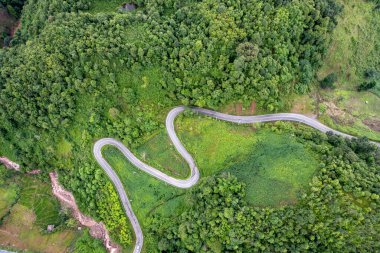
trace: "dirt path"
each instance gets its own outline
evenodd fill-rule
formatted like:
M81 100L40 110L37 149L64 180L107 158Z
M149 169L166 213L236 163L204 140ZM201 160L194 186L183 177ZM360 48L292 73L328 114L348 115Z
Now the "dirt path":
M18 171L20 171L20 165L10 160L6 157L0 157L0 163L2 163L6 168L11 169Z
M74 197L72 193L67 191L59 184L58 177L57 173L53 172L49 174L52 184L52 189L54 196L56 196L63 206L65 206L71 210L73 215L76 220L78 220L81 225L89 228L91 236L98 239L102 240L104 245L109 253L117 253L121 252L120 248L117 244L112 243L108 232L104 224L100 222L100 224L91 218L81 213L77 205Z

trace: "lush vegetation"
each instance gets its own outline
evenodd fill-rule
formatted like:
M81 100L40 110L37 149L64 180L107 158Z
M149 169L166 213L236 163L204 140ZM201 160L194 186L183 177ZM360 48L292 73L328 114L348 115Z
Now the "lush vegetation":
M129 226L114 189L94 160L91 151L94 140L108 136L118 138L152 164L175 176L185 177L188 172L182 160L178 158L162 132L165 114L171 106L182 104L210 107L215 109L237 100L246 103L253 101L263 110L274 111L287 107L287 98L293 94L304 94L309 90L316 71L321 65L326 54L332 32L337 23L342 7L333 0L240 0L236 1L194 0L142 0L134 1L138 7L134 12L120 13L116 10L123 1L81 0L27 0L22 11L21 26L7 49L0 49L0 152L21 163L24 170L41 169L44 175L52 169L58 169L64 186L73 191L82 211L104 222L117 242L126 247L133 241ZM315 170L315 158L310 149L292 141L282 154L278 148L284 144L275 134L266 132L260 141L254 137L239 138L233 130L223 137L206 128L205 137L198 145L193 136L186 134L194 126L183 124L180 137L194 154L203 175L209 176L227 169L240 180L250 180L248 176L238 170L239 166L258 172L249 176L268 176L265 171L277 169L277 161L262 170L257 170L255 149L270 150L264 154L272 155L293 153L310 159L308 167L291 156L296 166L285 165L274 180L283 181L288 174L302 166L299 176L284 182L291 195L290 199L275 199L265 202L265 196L278 193L271 188L261 192L261 200L254 197L256 189L247 184L247 197L243 198L245 188L233 178L209 179L211 184L236 182L239 189L232 196L239 195L240 208L255 209L248 204L277 206L281 201L296 203L296 192L302 191ZM150 215L156 211L163 216L169 216L168 209L184 214L184 219L194 211L185 211L185 197L195 200L193 195L185 196L137 171L115 150L105 149L105 153L122 178L131 197L133 205L148 234L147 239L148 250L155 249L161 231L148 229ZM300 210L307 201L302 199L296 208L268 209L267 217L293 217L289 210ZM162 241L159 248L186 249L191 241L182 241L174 236L175 240ZM233 242L220 245L215 241L214 251L249 249L248 245ZM35 209L38 224L46 225L39 214L44 201L24 199L25 205ZM376 54L379 47L375 46L369 54L372 62L359 70L364 76L364 71L378 68ZM96 245L85 238L77 244L78 249L96 249ZM364 89L376 78L369 77L353 84L354 90L365 81ZM66 218L55 213L48 222L61 222ZM173 226L167 229L175 235L175 225L181 221L171 218ZM161 143L168 148L152 159L152 155L163 149L156 146ZM300 248L306 237L300 236L294 247ZM339 86L344 74L336 70L338 77L335 86ZM153 142L140 145L153 134L157 138ZM269 148L264 142L275 140L279 142ZM321 81L330 74L322 68ZM12 201L10 194L3 206L9 206ZM25 194L30 196L34 188L25 188ZM232 157L225 157L232 149L236 150ZM310 245L312 250L321 249L319 245ZM214 239L222 243L224 234ZM227 123L220 130L232 129ZM329 144L324 144L329 151L335 149ZM53 201L48 208L57 208ZM378 31L374 28L369 39ZM204 210L205 214L217 205ZM203 151L211 146L209 154ZM364 61L361 56L357 61ZM218 147L215 140L221 143Z
M320 112L321 116L320 119L325 123L339 130L357 135L366 136L374 140L380 140L380 136L378 128L380 119L380 85L378 75L380 71L380 29L380 13L373 2L376 1L363 1L337 0L345 7L338 19L338 24L332 34L332 41L324 62L318 74L318 79L322 80L330 74L335 73L337 77L334 90L331 89L321 90L316 94L312 95L316 108L316 113ZM339 111L334 110L336 106ZM321 105L322 110L318 110Z
M6 7L8 12L15 17L19 17L21 14L22 9L25 2L25 0L0 0L0 6L2 5Z
M75 253L89 252L96 253L105 253L106 251L103 246L101 241L99 240L97 240L91 237L88 231L87 230L83 233L85 234L79 238L75 243L75 245L73 251Z
M296 134L307 142L311 142L313 147L325 159L319 172L314 176L310 185L310 190L302 194L297 205L284 207L277 209L252 207L245 202L244 197L246 193L245 184L240 182L233 176L226 174L216 177L205 178L191 193L191 199L192 207L180 215L167 218L157 216L152 225L152 230L161 238L158 247L161 252L282 252L286 251L297 252L301 251L316 252L326 251L337 252L347 252L356 251L373 252L379 248L379 209L380 205L379 186L379 177L380 157L379 150L365 139L351 140L346 140L333 135L325 135L304 131L296 131Z
M332 1L314 0L309 2L289 1L183 1L175 0L162 2L157 0L135 1L140 8L131 13L97 13L101 1L30 0L26 2L21 19L22 25L11 44L11 48L0 51L0 133L6 146L25 168L40 168L45 172L53 168L60 168L64 185L73 191L84 212L104 221L119 242L125 245L131 242L131 235L127 231L127 224L114 189L102 175L92 158L91 147L94 139L109 136L118 138L132 146L141 142L142 138L162 127L162 120L168 107L180 103L215 107L237 99L247 101L256 100L263 107L273 110L281 107L284 94L308 91L309 83L327 48L329 34L335 25L335 17L341 8ZM116 9L119 3L114 1L108 3ZM110 201L114 203L115 208L110 209Z

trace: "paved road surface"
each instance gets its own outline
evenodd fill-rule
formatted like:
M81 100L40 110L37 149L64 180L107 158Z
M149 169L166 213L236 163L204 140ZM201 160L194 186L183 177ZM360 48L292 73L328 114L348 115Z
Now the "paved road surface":
M118 176L103 157L101 150L106 145L111 145L119 149L124 155L133 165L158 179L176 187L183 188L189 188L196 184L200 175L193 158L181 143L175 132L174 122L176 117L182 112L187 109L221 120L241 124L245 124L261 122L282 121L288 121L299 122L310 126L320 131L325 133L330 131L344 137L350 138L354 137L332 129L313 119L299 114L285 113L255 116L237 116L225 114L201 108L180 106L171 110L167 116L166 121L166 127L168 135L176 148L189 165L191 172L189 178L182 180L171 177L152 167L144 163L134 156L131 151L120 142L111 138L105 138L96 142L93 149L94 155L99 164L107 174L115 186L117 190L126 214L130 220L135 232L136 240L135 247L133 253L139 253L143 245L143 234L141 228L132 208L122 184ZM373 143L380 148L380 143Z

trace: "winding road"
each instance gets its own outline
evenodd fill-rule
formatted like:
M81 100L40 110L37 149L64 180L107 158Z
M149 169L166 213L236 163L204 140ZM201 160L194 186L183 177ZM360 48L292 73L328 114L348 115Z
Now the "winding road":
M112 145L121 151L124 155L133 165L160 180L179 188L189 188L195 185L198 181L200 176L199 171L192 156L188 152L182 144L175 132L174 122L176 117L185 110L190 110L197 113L221 120L241 124L246 124L262 122L283 121L289 121L302 123L325 133L330 132L348 138L353 138L353 136L334 130L324 125L318 121L300 114L286 113L252 116L237 116L225 114L202 108L179 106L171 110L167 116L166 121L166 128L169 136L176 149L187 162L191 170L190 176L186 179L182 180L171 177L139 160L131 151L120 142L111 138L107 138L101 139L95 143L93 150L95 158L99 164L107 174L115 186L127 216L130 220L134 230L136 239L136 242L133 253L140 253L143 245L143 234L139 223L133 211L126 193L120 180L115 172L102 155L101 149L107 145ZM372 142L379 147L380 143Z

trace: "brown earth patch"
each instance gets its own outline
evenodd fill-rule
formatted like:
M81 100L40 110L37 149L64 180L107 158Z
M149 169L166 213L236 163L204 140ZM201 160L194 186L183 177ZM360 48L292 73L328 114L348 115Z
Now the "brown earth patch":
M13 26L10 31L10 35L13 39L13 37L17 30L21 28L21 23L19 19Z
M16 170L16 171L20 171L20 165L10 160L6 157L0 157L0 164L3 164L6 168Z
M56 196L62 205L70 209L75 219L79 221L80 224L90 229L90 235L95 238L102 240L104 245L109 253L117 253L121 252L120 246L112 243L108 232L105 226L102 222L97 222L90 217L86 216L82 214L77 205L74 197L72 193L66 190L59 184L58 177L57 173L53 172L49 174L51 180L53 195Z
M254 100L251 104L250 109L250 113L253 114L255 113L256 107L256 103Z
M344 124L345 125L352 124L355 122L355 118L350 114L346 112L338 107L332 102L324 102L323 104L327 107L326 112L336 123Z
M237 115L241 115L242 113L242 103L237 103L235 106L235 114Z
M366 119L362 122L366 125L371 129L375 131L376 131L380 132L380 119Z

